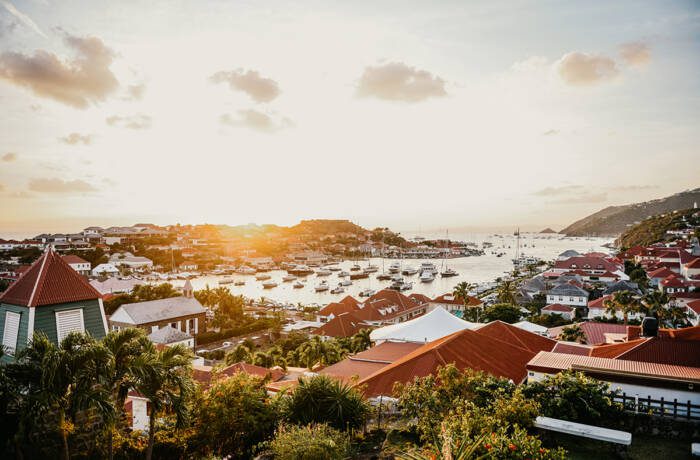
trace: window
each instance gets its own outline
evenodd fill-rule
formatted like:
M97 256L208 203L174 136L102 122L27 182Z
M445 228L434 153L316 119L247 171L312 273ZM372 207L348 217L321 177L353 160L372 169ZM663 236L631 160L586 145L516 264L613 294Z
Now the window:
M66 336L72 332L78 332L82 333L85 331L84 326L83 313L83 309L76 309L74 310L56 311L56 320L57 336L58 342L61 342Z
M18 313L7 311L5 315L5 320L3 338L2 344L5 348L7 354L11 356L15 354L18 338L19 326L21 317Z

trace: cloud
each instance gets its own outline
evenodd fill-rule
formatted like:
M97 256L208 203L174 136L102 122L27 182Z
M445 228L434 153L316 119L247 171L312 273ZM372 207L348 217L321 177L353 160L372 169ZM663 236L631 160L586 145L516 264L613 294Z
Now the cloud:
M70 145L76 145L82 143L83 145L87 145L91 144L92 140L91 135L82 135L76 132L71 133L67 136L58 138L63 142Z
M582 185L568 185L556 187L546 187L533 193L533 195L541 197L550 198L547 202L551 204L573 204L596 203L605 202L608 198L607 192L593 187L585 187ZM594 188L594 191L589 190Z
M38 50L31 56L14 52L5 52L0 55L0 78L18 86L26 87L39 96L49 98L73 107L84 109L90 105L103 101L118 88L119 83L110 69L115 54L98 37L79 37L66 34L64 38L65 43L77 54L73 60L64 61L54 54L43 50Z
M82 180L78 179L70 181L57 178L36 178L29 181L29 190L37 192L50 193L57 193L61 194L66 193L93 192L98 190L94 186Z
M48 38L47 36L31 18L27 15L18 10L12 3L7 0L0 0L0 4L2 4L6 10L20 22L27 27L31 29L38 34L43 37Z
M152 119L149 115L137 114L136 115L124 116L120 116L114 115L106 118L106 122L111 126L119 127L138 130L151 128Z
M0 156L0 160L2 160L4 162L11 162L16 161L17 157L17 154L12 152L8 152Z
M419 102L434 97L443 97L447 95L445 88L445 81L439 77L433 75L429 72L411 67L401 62L392 62L387 64L366 67L357 87L357 95L361 97L372 97L385 100L411 102Z
M608 197L607 193L603 192L596 193L588 192L583 192L577 195L569 197L565 197L551 201L551 203L558 204L579 204L598 203L602 203L607 201Z
M551 136L559 134L560 131L556 129L552 129L545 131L543 134L543 136Z
M635 191L639 191L656 189L660 188L656 185L623 185L621 186L617 186L609 187L609 190L616 191L628 192Z
M651 49L647 44L640 42L632 42L620 45L620 55L622 59L628 66L635 67L641 67L647 65L651 60Z
M547 187L538 191L534 192L533 195L546 197L566 195L580 192L584 187L581 185L566 185L568 186L552 187Z
M221 71L214 74L210 77L210 81L216 83L220 83L224 82L228 83L231 89L244 92L257 102L270 102L278 97L281 92L277 82L271 79L262 77L257 71L238 69L234 71Z
M288 127L293 126L293 122L289 119L285 117L279 117L256 110L252 109L239 110L236 118L228 114L221 115L220 122L225 125L246 127L258 131L268 133L272 133Z
M138 84L134 84L127 86L126 90L127 94L126 100L141 100L145 92L146 87L145 83L140 83Z
M558 73L565 83L574 86L589 86L612 80L619 74L619 70L615 61L605 56L588 54L579 52L572 52L563 56L558 63Z

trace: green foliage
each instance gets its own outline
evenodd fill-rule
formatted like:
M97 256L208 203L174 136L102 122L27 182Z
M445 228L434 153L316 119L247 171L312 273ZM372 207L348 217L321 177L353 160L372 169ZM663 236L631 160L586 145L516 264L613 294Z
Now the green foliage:
M511 324L519 321L521 317L520 308L514 305L509 304L499 303L490 306L484 309L484 314L486 321L495 321L499 320Z
M667 231L687 228L688 223L697 225L700 222L694 222L692 216L697 210L695 209L686 209L688 210L676 211L654 216L643 221L627 230L618 238L617 243L618 247L625 248L630 248L636 246L647 246L665 240L667 235Z
M560 340L567 341L571 342L586 343L585 333L578 324L574 324L563 328L560 336Z
M359 391L342 382L324 375L319 375L308 378L301 378L298 385L284 402L285 419L292 423L304 425L312 423L326 423L335 428L343 430L354 429L363 425L370 409Z
M615 318L617 312L622 312L623 316L623 323L628 325L628 318L630 313L636 313L640 311L640 305L638 299L632 292L624 290L625 291L620 291L614 292L611 298L606 299L603 303L606 313Z
M224 457L229 456L233 458L247 458L252 456L254 446L272 437L277 421L279 410L268 396L265 387L265 380L242 373L238 373L233 376L215 383L197 402L195 412L195 430L198 437L197 441L204 452Z
M156 286L146 284L140 285L136 285L130 294L120 294L104 302L105 314L110 315L116 311L121 305L131 303L157 300L180 296L180 292L175 289L170 283L163 283Z
M538 403L544 416L562 419L587 424L599 424L617 420L622 414L623 407L613 401L609 384L590 378L581 373L566 371L553 376L549 376L539 382L533 382L526 385L523 391L525 395Z
M349 438L343 433L325 424L302 426L290 426L284 425L280 427L275 437L268 445L274 456L275 460L340 460L348 458L351 452Z
M529 317L527 321L549 328L565 325L571 323L571 321L562 317L562 315L554 314L540 314Z
M515 281L510 279L503 279L496 290L496 296L499 302L512 305L516 303L516 297L517 287Z

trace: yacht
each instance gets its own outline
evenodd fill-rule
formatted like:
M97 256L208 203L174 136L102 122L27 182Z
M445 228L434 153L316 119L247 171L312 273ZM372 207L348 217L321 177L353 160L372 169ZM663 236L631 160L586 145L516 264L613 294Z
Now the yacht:
M288 274L289 275L285 275L282 279L283 282L288 282L296 280L298 278L294 275Z
M369 274L365 272L361 272L357 273L354 273L350 274L350 279L353 280L360 279L364 279L369 278Z
M389 280L391 279L391 275L387 273L383 273L376 276L377 279L380 280L384 281Z
M300 264L299 264L287 270L289 274L292 274L298 276L306 276L314 272L313 271L313 270L306 265Z
M338 283L341 286L351 286L353 284L352 281L348 280L344 280Z
M369 273L374 273L378 271L379 269L379 267L375 265L369 264L364 270L364 272Z
M330 290L330 293L333 294L341 294L345 292L344 288L342 286L338 286Z
M237 286L241 286L245 285L245 281L243 280L239 280L235 281L234 285Z
M327 282L325 280L315 286L315 290L316 292L320 292L329 290L329 286Z
M438 269L436 267L433 263L427 262L422 262L419 271L422 273L426 271L428 271L433 275L435 275L439 273Z
M394 274L399 273L400 269L400 263L398 262L391 262L393 263L389 266L388 271L389 273Z
M404 291L409 290L413 287L411 282L406 282L402 280L398 281L393 281L389 289L393 289L399 291Z
M339 271L342 269L338 266L334 265L335 266L331 266L327 267L327 269L333 272Z
M424 270L420 275L420 281L424 283L428 283L434 281L435 277L433 273L427 270Z
M304 287L305 286L302 282L297 280L293 285L294 290L295 289L299 289Z
M350 271L357 271L361 270L361 269L360 265L356 264L354 264L350 269Z
M219 285L225 285L234 283L234 279L229 277L225 277L221 279L218 282Z
M451 277L458 276L458 273L454 270L450 268L446 268L440 273L441 277L445 278L446 277Z
M331 273L331 271L326 269L320 269L316 271L316 275L320 277L325 276L329 276Z
M261 281L268 280L272 277L269 274L265 273L260 273L255 276L255 277L256 280Z
M247 275L255 274L256 273L256 269L246 266L242 266L237 269L237 273Z
M264 289L270 289L278 286L278 283L272 280L270 280L263 282L262 285Z
M350 273L346 271L340 271L337 276L340 277L349 277L350 275Z
M366 289L362 291L359 294L360 297L370 297L376 293L376 291L371 289Z
M407 266L401 271L402 275L407 276L416 275L414 274L418 273L418 269L415 268L411 266Z

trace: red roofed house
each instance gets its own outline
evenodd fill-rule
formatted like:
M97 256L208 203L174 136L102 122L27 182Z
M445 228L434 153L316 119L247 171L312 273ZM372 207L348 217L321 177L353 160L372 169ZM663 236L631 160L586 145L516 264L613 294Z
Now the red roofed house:
M700 279L700 258L695 258L687 263L683 265L683 273L686 278L691 279Z
M647 273L647 277L649 278L651 286L657 287L661 281L669 276L675 273L667 267L662 266L652 270Z
M359 310L353 313L362 321L368 325L372 326L376 326L400 323L421 315L427 312L428 304L419 302L402 294L397 291L389 289L383 289L370 297L363 303L359 305Z
M351 337L363 329L371 329L371 327L358 317L357 312L350 311L338 314L338 316L334 316L331 320L314 330L311 334L320 336L324 339L344 337Z
M544 315L558 315L565 319L569 320L573 320L576 311L575 307L555 303L546 306L541 309L541 313Z
M550 271L557 273L563 273L576 270L581 270L585 272L589 275L602 275L608 272L617 275L626 280L628 278L624 273L624 266L618 263L614 262L611 258L595 256L582 256L578 257L573 257L563 260L557 260Z
M322 322L328 322L335 318L339 315L345 313L353 312L359 310L358 304L354 304L348 301L344 302L342 301L340 302L332 302L327 305L323 308L317 313L317 321Z
M680 275L674 274L668 276L659 283L659 289L667 294L682 293L688 292L689 285Z
M465 310L465 303L451 294L444 294L430 301L429 308L429 312L439 307L443 308L449 312L462 318ZM470 308L483 307L483 302L477 298L469 295L466 305L466 308Z
M18 350L24 348L35 332L43 332L53 343L58 343L71 332L86 332L100 340L107 334L107 323L100 293L93 288L84 277L80 275L52 249L48 249L37 261L0 295L0 331L5 352L4 361L11 361Z
M337 363L323 369L319 373L331 376L349 383L365 378L390 364L418 348L422 346L421 344L408 342L389 342L387 341L369 349L351 356Z
M69 254L70 255L64 255L63 258L66 263L78 273L85 276L89 276L91 271L91 264L87 261L78 256Z

